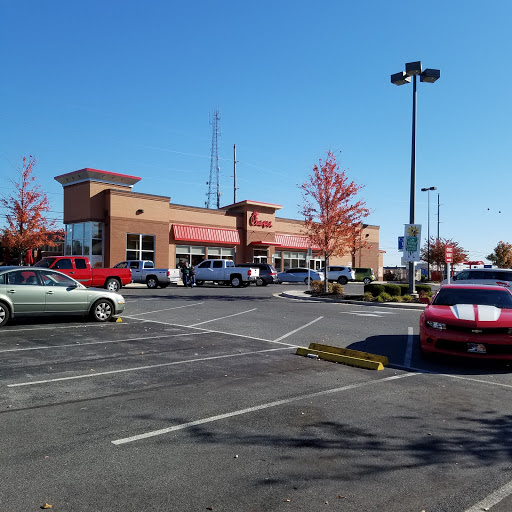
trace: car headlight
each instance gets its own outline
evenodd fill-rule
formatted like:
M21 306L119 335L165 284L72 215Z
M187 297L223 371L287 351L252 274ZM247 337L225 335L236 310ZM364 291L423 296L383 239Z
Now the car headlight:
M509 328L508 330L508 334L512 335L512 328Z
M434 329L439 330L446 330L446 324L438 322L432 321L426 321L426 325Z

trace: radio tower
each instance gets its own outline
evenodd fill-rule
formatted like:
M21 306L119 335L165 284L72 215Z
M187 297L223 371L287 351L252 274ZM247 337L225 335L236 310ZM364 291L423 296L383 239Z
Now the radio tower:
M209 187L207 195L206 208L214 208L215 201L218 210L220 207L220 195L219 176L220 172L218 150L219 122L220 118L219 111L215 110L210 121L212 128L212 142L211 151L210 174L208 183Z

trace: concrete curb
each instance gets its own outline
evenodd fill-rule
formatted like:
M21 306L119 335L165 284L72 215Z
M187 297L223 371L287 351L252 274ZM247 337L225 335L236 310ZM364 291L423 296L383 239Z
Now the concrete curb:
M395 303L390 302L384 303L361 301L346 299L334 299L322 297L313 297L307 294L303 291L295 290L291 290L288 292L275 293L274 296L285 298L290 298L300 300L306 300L312 302L320 302L341 303L367 306L395 308L414 309L423 310L426 305L419 303Z

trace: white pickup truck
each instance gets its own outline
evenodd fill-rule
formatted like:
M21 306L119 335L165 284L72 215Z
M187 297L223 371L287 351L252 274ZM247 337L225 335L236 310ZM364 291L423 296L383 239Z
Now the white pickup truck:
M181 277L179 269L155 269L153 261L147 260L129 260L118 263L113 268L128 268L132 271L132 283L145 283L149 289L153 289L159 286L165 288L172 283L177 284L181 279Z
M216 282L224 284L230 284L234 287L248 286L251 282L254 283L259 275L259 268L236 267L232 260L222 259L214 259L212 260L205 260L195 267L196 272L195 279L196 285L200 286L207 281Z

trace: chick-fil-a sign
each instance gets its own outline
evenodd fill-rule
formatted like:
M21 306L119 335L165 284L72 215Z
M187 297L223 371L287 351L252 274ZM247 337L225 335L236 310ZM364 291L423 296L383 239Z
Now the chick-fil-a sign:
M270 228L272 227L272 223L271 221L263 220L259 220L258 217L258 212L254 211L251 215L249 219L249 224L252 226L260 226L263 228Z

